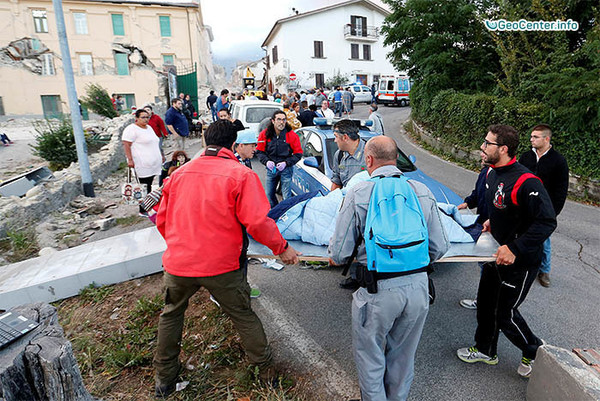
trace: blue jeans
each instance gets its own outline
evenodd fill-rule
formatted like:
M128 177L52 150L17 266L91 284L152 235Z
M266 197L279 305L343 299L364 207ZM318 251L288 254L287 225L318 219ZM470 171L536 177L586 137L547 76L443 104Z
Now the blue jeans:
M544 241L543 246L543 253L542 260L539 271L541 273L550 273L551 267L551 244L550 237L549 237Z
M276 196L276 190L278 182L281 182L281 187L283 199L287 199L291 197L291 181L292 177L293 169L292 167L286 167L282 172L275 170L275 174L267 169L266 184L266 193L269 201L272 208L278 204L279 202Z
M218 119L218 114L216 108L216 107L214 104L210 106L211 113L213 121L214 122L216 122Z
M343 108L343 104L340 100L340 102L335 102L335 112L336 116L342 117Z

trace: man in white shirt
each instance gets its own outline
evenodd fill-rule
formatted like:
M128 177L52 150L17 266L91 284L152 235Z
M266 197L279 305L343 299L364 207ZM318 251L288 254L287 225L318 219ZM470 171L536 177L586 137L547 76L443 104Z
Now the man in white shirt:
M335 116L334 112L330 109L329 109L328 105L329 105L327 100L323 100L321 104L321 108L317 111L318 116L330 119L334 118Z

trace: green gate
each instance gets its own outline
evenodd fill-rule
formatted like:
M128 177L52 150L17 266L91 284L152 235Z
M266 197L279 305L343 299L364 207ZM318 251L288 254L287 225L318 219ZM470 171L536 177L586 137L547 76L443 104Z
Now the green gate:
M197 66L195 62L193 67L177 67L177 89L178 93L190 94L190 99L195 108L195 110L199 112L198 103L198 97L197 74L196 70Z

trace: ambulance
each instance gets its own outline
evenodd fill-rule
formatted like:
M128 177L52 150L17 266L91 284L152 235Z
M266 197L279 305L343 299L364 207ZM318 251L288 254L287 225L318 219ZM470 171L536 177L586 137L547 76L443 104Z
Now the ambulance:
M410 78L404 75L398 76L384 76L386 75L380 77L378 90L376 96L377 104L407 106L409 103L409 94L411 86Z

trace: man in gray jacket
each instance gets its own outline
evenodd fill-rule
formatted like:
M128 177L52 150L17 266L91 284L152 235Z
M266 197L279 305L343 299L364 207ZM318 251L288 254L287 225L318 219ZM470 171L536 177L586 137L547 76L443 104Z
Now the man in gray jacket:
M414 374L414 357L429 308L427 272L421 272L377 280L377 293L370 293L363 286L353 293L352 312L352 330L354 354L363 401L406 400ZM354 249L358 245L356 258L359 264L367 265L366 249L362 237L374 182L365 181L349 189L338 214L335 231L329 246L330 264L337 265L351 263ZM435 198L429 189L421 183L409 179L410 185L417 195L426 222L429 235L429 254L431 263L440 258L449 248L449 242L442 226ZM397 148L395 141L390 137L379 136L370 139L365 148L365 159L368 172L372 176L389 176L403 174L396 166Z

